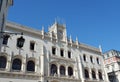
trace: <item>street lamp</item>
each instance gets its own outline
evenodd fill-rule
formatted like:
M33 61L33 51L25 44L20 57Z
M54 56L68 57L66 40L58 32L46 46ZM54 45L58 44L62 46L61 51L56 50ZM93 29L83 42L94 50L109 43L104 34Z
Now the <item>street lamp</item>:
M24 34L22 33L16 33L4 32L0 32L1 36L0 37L0 53L1 51L2 45L7 45L8 40L11 34L12 35L21 35L21 37L17 39L17 47L22 48L24 44L25 40L22 35Z
M21 37L17 39L17 47L22 48L24 44L25 40L22 35Z

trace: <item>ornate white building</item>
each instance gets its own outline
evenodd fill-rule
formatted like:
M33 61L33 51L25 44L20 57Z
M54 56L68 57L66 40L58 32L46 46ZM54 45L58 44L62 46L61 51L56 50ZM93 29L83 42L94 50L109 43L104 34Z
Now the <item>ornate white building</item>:
M110 82L120 82L120 51L115 50L111 50L104 53L104 60L105 68L109 78Z
M81 43L80 44L76 38L76 41L73 41L71 37L67 38L66 26L59 24L55 22L50 28L49 26L49 32L45 33L43 28L41 31L35 30L31 28L25 26L10 22L7 22L5 31L9 33L5 34L4 34L1 51L0 54L0 82L51 82L108 82L108 80L106 74L104 70L103 59L101 49L97 48ZM10 32L11 33L21 33L22 31L25 35L9 35Z

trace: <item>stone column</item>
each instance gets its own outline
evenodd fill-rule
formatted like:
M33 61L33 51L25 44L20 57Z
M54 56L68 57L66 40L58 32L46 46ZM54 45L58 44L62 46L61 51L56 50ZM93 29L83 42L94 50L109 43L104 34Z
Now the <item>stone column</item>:
M6 71L10 71L11 67L11 60L10 62L11 58L9 55L8 57L10 57L10 58L7 58L6 67Z
M26 59L22 57L22 60L20 61L23 61L21 66L21 70L22 72L26 72Z
M83 64L81 56L79 54L79 58L76 58L78 71L78 78L81 79L82 82L84 82L85 79L84 74L84 68L82 62Z
M48 62L48 76L50 76L50 70L51 72L50 68L50 64Z
M35 66L35 73L39 73L37 72L38 70L38 66L37 61L36 59Z
M92 76L92 72L90 68L89 71L89 78L92 79L93 79Z
M57 73L59 77L60 75L60 65L58 64L57 69Z
M76 76L76 70L74 66L73 71L73 76Z
M66 66L66 70L65 74L68 78L68 66Z
M99 80L99 74L97 70L96 73L96 79Z
M40 63L41 67L41 71L40 71L42 76L41 79L42 82L44 82L44 64L45 66L44 57L44 47L45 46L41 45L40 50L41 52L40 57L40 61L41 65Z

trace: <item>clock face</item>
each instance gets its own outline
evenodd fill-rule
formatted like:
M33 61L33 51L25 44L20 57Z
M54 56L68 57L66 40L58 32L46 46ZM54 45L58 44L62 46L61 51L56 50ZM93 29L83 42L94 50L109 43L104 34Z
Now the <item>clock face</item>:
M62 39L63 39L63 31L61 30L59 30L58 35L59 38Z

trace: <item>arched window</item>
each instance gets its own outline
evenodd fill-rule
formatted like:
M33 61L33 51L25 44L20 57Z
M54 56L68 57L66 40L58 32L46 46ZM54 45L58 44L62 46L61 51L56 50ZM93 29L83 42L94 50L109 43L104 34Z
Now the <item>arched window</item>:
M51 75L57 74L57 66L54 64L52 64L50 69L51 71Z
M6 68L6 65L7 61L6 57L2 56L0 56L0 68Z
M89 73L87 69L84 70L85 76L85 78L89 78Z
M92 78L95 79L96 79L96 74L94 70L92 70Z
M73 71L72 67L68 67L68 75L71 76L73 75Z
M103 80L102 75L103 74L99 71L98 73L100 81L101 80Z
M31 71L34 72L35 70L35 65L34 61L31 60L27 62L27 71Z
M64 66L60 66L60 75L65 75L65 67Z
M12 67L13 70L21 70L21 65L22 63L20 59L17 58L13 60Z

